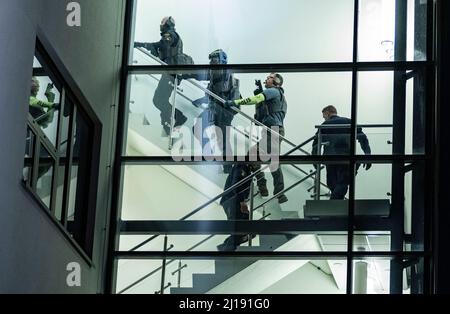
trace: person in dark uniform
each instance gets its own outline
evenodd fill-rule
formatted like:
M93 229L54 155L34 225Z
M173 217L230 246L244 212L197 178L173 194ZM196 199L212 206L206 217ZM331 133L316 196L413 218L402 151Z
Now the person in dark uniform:
M248 180L248 181L228 192L223 195L220 202L226 214L228 220L249 220L249 209L246 202L249 196L250 187L252 180ZM224 189L226 190L251 174L252 170L250 166L246 164L236 164L233 165L230 173L227 178ZM248 235L232 234L223 243L217 246L218 250L223 251L235 251L238 245L248 240Z
M332 128L334 127L324 128L321 129L321 143L324 144L324 155L350 155L350 129L351 119L344 117L337 116L337 111L335 107L331 105L329 105L322 110L322 114L325 121L321 125L348 125L348 127ZM327 185L331 191L330 199L343 199L347 193L348 187L350 183L350 167L346 164L326 164L327 176ZM366 155L371 155L371 149L367 137L364 133L361 128L357 127L357 139L362 149ZM317 136L318 136L318 131L313 142L312 155L320 155ZM371 163L367 163L363 165L366 170L370 169ZM358 171L360 164L356 165Z
M256 95L248 98L231 101L226 102L226 106L247 105L256 105L256 119L269 128L274 127L278 127L278 133L283 137L285 133L284 128L284 121L287 111L287 102L284 95L283 83L283 79L281 75L277 73L271 73L264 82L266 88L255 93ZM261 143L266 143L267 153L272 152L272 138L278 142L278 152L279 154L281 141L270 132L263 132L262 137L258 144L250 149L250 151L255 151L259 154L262 152ZM278 166L277 169L271 172L274 184L274 195L284 190L284 180L281 166ZM257 174L257 184L261 196L268 196L268 191L263 171ZM277 197L280 204L289 201L285 194L281 194ZM253 171L257 170L262 166L258 165L254 167Z
M229 153L232 154L230 129L231 123L236 113L232 109L226 108L217 100L211 96L207 95L192 102L199 108L202 104L208 104L208 107L203 111L194 127L194 133L202 136L199 138L203 148L211 139L203 134L206 127L215 126L221 131L221 136L217 136L218 145L221 151L225 161L227 153L227 147L230 149ZM225 100L232 100L240 98L239 87L239 80L235 78L230 70L210 70L205 77L195 76L189 76L201 80L209 81L207 89ZM210 64L227 64L227 54L221 49L217 49L209 54ZM223 169L224 173L230 173L232 165L224 165ZM196 129L200 127L201 122L201 132L195 132ZM188 78L184 74L183 78Z
M175 20L170 16L163 18L160 25L161 37L160 41L151 43L139 42L134 42L134 48L142 47L161 60L169 65L182 64L186 63L186 59L183 53L183 43L179 35L175 30ZM160 112L161 124L166 134L169 135L170 131L171 122L172 106L169 100L174 88L175 76L166 73L163 73L154 94L153 101L154 105ZM180 126L186 122L187 118L180 110L176 109L174 127Z

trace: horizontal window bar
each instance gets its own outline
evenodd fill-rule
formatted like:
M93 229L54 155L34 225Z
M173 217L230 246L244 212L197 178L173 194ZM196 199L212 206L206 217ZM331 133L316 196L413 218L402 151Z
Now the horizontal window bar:
M345 155L311 155L307 156L279 156L279 164L306 164L319 163L323 164L330 163L348 163L351 161L358 162L385 163L389 163L401 161L407 163L430 160L430 156L420 155L357 155L353 156ZM174 160L174 158L170 156L134 156L130 157L121 157L121 161L123 165L208 165L248 163L253 164L268 164L272 161L249 161L247 156L235 156L233 160L221 160L223 156L218 156L214 161L211 157L199 156L187 156L185 160Z
M164 258L201 259L208 259L227 258L231 259L242 258L254 258L270 260L285 259L290 259L295 260L301 258L316 259L345 259L349 257L358 258L383 258L387 259L402 258L406 259L411 258L418 258L431 255L431 252L402 252L394 251L388 252L368 251L360 252L356 251L352 252L342 252L326 251L314 252L280 251L254 252L238 251L233 252L219 251L185 251L181 252L171 251L160 252L150 251L116 251L114 254L115 259L159 259Z
M342 232L347 232L348 228L348 217L331 217L333 218L310 219L296 219L257 221L244 221L240 220L232 221L210 220L180 220L173 221L147 220L121 221L120 226L120 230L121 234L135 235L142 234L225 234L246 233L269 234L296 232L302 232L306 233L327 231ZM386 231L393 229L389 218L375 217L355 217L355 230Z
M378 71L407 70L413 70L422 68L426 66L434 66L434 62L422 61L408 62L400 61L395 62L361 62L353 63L349 62L337 63L286 63L282 64L278 63L272 64L237 64L215 65L168 65L128 66L126 71L130 74L156 74L164 72L191 73L195 71L203 71L213 69L229 69L236 73L264 73L269 71L280 72L331 72L350 71L354 70L359 71Z

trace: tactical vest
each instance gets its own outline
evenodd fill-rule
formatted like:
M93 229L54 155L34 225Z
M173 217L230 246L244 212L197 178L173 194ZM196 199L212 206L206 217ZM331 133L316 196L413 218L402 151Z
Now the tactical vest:
M284 94L284 90L280 87L271 87L278 89L280 93L280 97L268 100L256 105L256 109L255 119L260 122L266 124L267 126L278 125L282 126L283 122L282 120L287 112L287 103ZM272 123L266 123L270 119Z
M239 98L239 80L234 78L232 75L227 73L227 71L223 71L225 72L217 76L211 75L210 83L208 85L208 89L215 94L226 100L233 100ZM214 97L210 97L210 101L215 101Z
M239 85L239 80L235 78L225 70L222 74L214 76L210 75L210 82L207 89L211 91L220 97L225 100L234 100L240 98ZM216 99L211 96L209 98L209 117L208 119L210 124L219 125L230 125L234 115L236 114L236 111L229 109L224 108Z
M161 41L161 45L159 49L158 50L158 57L163 61L170 65L175 64L179 64L184 63L181 59L182 54L183 56L183 44L182 40L176 31L175 33L178 39L176 44L171 46L167 47Z

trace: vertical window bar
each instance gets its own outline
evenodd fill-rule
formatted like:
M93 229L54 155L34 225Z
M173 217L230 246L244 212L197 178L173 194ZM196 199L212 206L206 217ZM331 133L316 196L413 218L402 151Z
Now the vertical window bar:
M26 185L31 189L32 189L32 185L33 175L35 167L35 159L34 161L35 155L36 136L34 133L31 127L27 127L27 133L28 131L30 136L29 149L29 153L30 163L29 170L27 176Z
M425 206L434 210L424 212L424 251L428 253L433 251L433 231L435 227L433 223L435 218L436 211L435 193L437 193L436 185L434 175L436 167L435 162L436 152L434 144L435 142L435 132L434 132L436 108L435 95L435 58L436 48L435 44L436 34L436 20L437 20L434 1L428 0L427 3L426 44L426 56L427 64L425 78L425 128L426 132L425 139L425 155L430 157L426 163L425 176L425 180L428 184L425 193ZM434 292L435 282L433 276L434 255L430 257L427 254L424 259L423 283L423 294L430 294Z
M404 165L404 161L394 161L392 167L392 195L391 216L394 227L391 232L391 251L403 251L404 219L404 174L403 169ZM406 91L405 70L394 70L393 105L393 154L403 156L405 152L405 127L406 105ZM407 0L396 0L395 5L395 38L394 57L396 61L402 61L406 60L407 10ZM397 258L391 261L390 276L390 294L402 294L402 288L403 272L401 260Z
M347 271L346 294L352 294L353 284L353 256L354 212L354 203L355 181L354 175L355 159L356 123L357 99L357 77L358 73L356 64L358 60L358 36L359 14L359 0L354 0L354 14L353 37L353 58L352 81L351 116L350 143L350 163L348 168L350 172L349 197L348 206L347 251Z
M65 170L64 185L62 206L61 215L61 222L67 229L67 217L69 202L70 195L70 190L71 174L73 153L75 128L74 127L77 112L75 105L71 102L71 109L69 123L68 139L67 146Z
M117 259L115 259L114 254L118 246L118 242L120 234L120 205L121 185L122 179L121 175L122 171L122 165L121 158L124 145L124 140L126 136L126 115L128 106L127 102L129 98L129 82L128 78L129 66L129 62L132 55L131 53L134 28L133 22L133 18L136 14L136 6L134 0L126 0L123 37L123 46L122 63L120 87L120 96L118 110L118 117L116 145L113 173L113 185L111 211L110 220L107 263L105 274L106 278L105 293L114 293L116 284Z
M60 108L58 114L58 125L56 139L56 156L54 168L53 173L52 184L51 199L51 203L50 208L51 212L55 217L57 195L60 166L60 159L61 155L60 151L61 145L61 139L63 119L63 111L65 99L65 90L66 89L62 88L60 100Z
M34 136L34 144L33 149L34 147L33 158L33 163L31 181L31 187L32 191L36 193L36 189L38 177L38 173L40 154L40 147L41 145L39 136L36 133Z

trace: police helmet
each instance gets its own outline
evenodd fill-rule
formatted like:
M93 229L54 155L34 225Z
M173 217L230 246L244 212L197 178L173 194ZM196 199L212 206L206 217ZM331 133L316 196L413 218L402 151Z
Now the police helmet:
M161 22L160 29L161 32L166 32L171 30L175 30L175 22L174 18L170 16L167 16L163 18Z
M209 54L210 63L213 64L227 64L227 54L221 49L217 49Z

